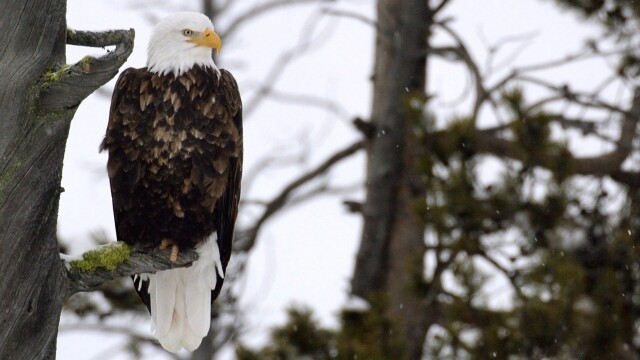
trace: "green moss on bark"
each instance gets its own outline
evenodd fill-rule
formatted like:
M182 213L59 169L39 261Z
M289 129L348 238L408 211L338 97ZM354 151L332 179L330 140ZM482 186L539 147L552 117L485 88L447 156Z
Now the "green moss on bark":
M70 262L71 267L83 272L93 271L99 268L103 268L109 271L113 271L121 264L130 258L131 250L127 244L120 242L103 246L97 249L91 250L83 254L82 260L75 260Z

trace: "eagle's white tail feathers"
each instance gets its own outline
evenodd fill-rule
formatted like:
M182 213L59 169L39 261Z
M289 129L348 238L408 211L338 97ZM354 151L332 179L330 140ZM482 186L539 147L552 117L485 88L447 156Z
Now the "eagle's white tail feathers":
M207 335L210 327L211 299L211 292L215 287L217 281L216 270L221 277L224 276L215 232L210 238L196 249L200 258L188 268L184 268L161 271L155 274L142 274L141 278L148 278L153 332L165 349L174 353L183 348L193 352L200 344L203 337Z

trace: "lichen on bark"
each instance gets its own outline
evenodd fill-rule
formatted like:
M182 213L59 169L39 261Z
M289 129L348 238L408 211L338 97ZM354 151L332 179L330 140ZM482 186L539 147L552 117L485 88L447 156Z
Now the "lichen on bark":
M121 264L130 258L131 254L131 248L125 243L119 242L105 245L93 250L88 251L82 255L82 259L74 260L69 263L71 267L83 272L93 271L99 268L103 268L109 271L114 271Z

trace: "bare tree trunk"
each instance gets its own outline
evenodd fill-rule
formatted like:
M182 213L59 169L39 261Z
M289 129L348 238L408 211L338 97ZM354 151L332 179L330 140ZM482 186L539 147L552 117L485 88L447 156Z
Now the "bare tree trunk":
M131 51L119 48L108 56L99 59L87 58L80 63L70 66L65 65L65 48L67 40L66 0L7 0L0 2L0 76L2 82L0 89L0 345L0 359L55 359L56 340L61 309L71 290L64 266L59 256L56 238L56 226L63 158L70 122L80 101L115 75ZM118 37L117 32L109 32L105 45ZM75 41L82 43L88 39L82 38Z
M426 330L426 306L415 289L416 276L422 276L415 269L421 269L424 255L424 224L412 210L412 203L417 200L424 201L425 190L416 176L414 151L416 147L411 131L411 98L424 99L426 78L426 51L430 20L427 0L379 0L377 8L377 31L374 73L374 91L371 121L376 131L368 144L367 195L363 209L364 225L352 283L352 294L365 298L377 293L386 294L388 306L387 315L404 350L403 358L420 359Z
M60 310L65 299L63 270L58 254L55 234L63 155L70 121L74 111L52 115L38 112L34 90L40 76L50 67L65 63L66 4L65 0L42 0L20 1L3 1L0 7L0 76L3 84L0 88L0 106L2 113L0 128L0 237L0 324L0 359L55 359L56 341Z

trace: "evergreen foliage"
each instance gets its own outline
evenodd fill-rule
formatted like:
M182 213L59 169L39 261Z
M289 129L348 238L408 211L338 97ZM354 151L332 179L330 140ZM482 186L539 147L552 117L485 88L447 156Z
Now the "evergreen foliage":
M293 360L297 359L314 360L337 359L337 352L335 342L335 333L329 330L320 327L317 321L312 316L312 310L302 307L290 307L287 311L287 323L281 326L273 328L270 335L270 344L256 352L241 344L236 350L236 356L238 360Z
M616 181L620 174L604 171L585 175L561 133L567 130L565 125L559 126L557 108L548 111L544 101L528 100L527 88L517 84L491 89L497 92L496 111L507 116L503 125L490 129L491 135L503 140L510 146L509 151L488 151L475 116L461 116L445 121L425 112L427 100L415 96L407 102L406 120L419 146L416 166L427 198L413 206L424 222L426 251L424 266L418 266L412 291L424 298L432 317L422 357L431 359L634 359L640 356L639 326L640 318L640 181ZM344 311L341 315L341 327L326 340L325 348L331 344L336 352L322 359L406 359L406 352L394 339L396 331L387 315L387 293L377 293L368 298L371 309L365 312ZM559 4L603 25L606 31L602 36L619 44L636 44L640 2L621 0L556 0ZM640 74L639 57L632 48L620 54L614 76L623 79L634 79ZM565 84L556 89L568 103L581 103ZM293 340L285 346L280 338L260 351L295 345ZM579 120L583 135L598 131L587 122ZM592 55L600 52L594 41ZM296 323L292 317L287 327Z

